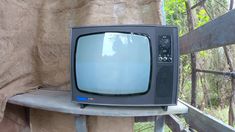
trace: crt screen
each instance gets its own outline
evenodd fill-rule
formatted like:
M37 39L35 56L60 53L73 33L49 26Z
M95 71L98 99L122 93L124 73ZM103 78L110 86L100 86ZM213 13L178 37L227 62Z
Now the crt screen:
M93 93L102 94L120 95L142 93L148 90L150 74L150 47L149 40L146 36L133 34L124 33L106 32L107 33L93 34L79 37L77 43L75 64L76 72L76 79L77 85L80 90Z

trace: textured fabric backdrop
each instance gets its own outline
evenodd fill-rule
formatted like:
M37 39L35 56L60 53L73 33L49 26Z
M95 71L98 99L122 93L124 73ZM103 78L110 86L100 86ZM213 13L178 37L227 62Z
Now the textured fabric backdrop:
M70 71L69 64L70 47L69 40L70 27L76 26L93 25L116 24L161 24L161 20L159 0L1 0L0 5L0 119L2 119L6 104L8 98L17 94L26 92L31 89L35 89L39 87L54 87L61 90L69 90Z

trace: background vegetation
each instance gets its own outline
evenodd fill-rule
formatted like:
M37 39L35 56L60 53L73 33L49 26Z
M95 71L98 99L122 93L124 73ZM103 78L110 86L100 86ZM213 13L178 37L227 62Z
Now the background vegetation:
M202 110L210 114L219 118L228 124L228 110L229 98L231 94L231 87L230 78L224 76L211 74L197 73L197 107ZM205 7L199 6L193 9L193 13L195 20L195 28L202 26L208 22L224 14L228 11L228 0L206 0ZM186 11L185 0L165 0L166 21L168 25L177 25L179 28L179 32L180 36L188 32L187 23L187 16ZM208 50L197 53L197 69L206 69L220 71L229 71L223 49L221 48L214 49ZM181 70L180 87L179 98L189 103L190 103L191 93L191 72L190 59L189 55L185 55L180 57L181 63ZM200 1L198 0L191 0L191 5L194 5ZM230 46L230 53L234 53L234 46ZM235 58L231 57L233 59Z
M220 119L226 123L228 122L229 99L231 95L231 82L229 77L218 75L201 73L197 73L197 89L196 107L207 113ZM202 26L208 22L228 12L229 8L229 0L206 0L204 6L199 6L193 9L193 13L195 20L195 28ZM178 26L179 30L179 35L181 36L188 32L187 19L187 15L186 11L185 0L165 0L164 6L166 15L166 21L167 25L171 25ZM220 71L229 71L226 58L222 47L214 49L198 52L196 56L197 60L196 64L198 69L206 69ZM190 55L185 55L180 58L181 62L180 69L179 98L189 103L190 105L191 97L191 66ZM150 123L137 123L135 129L136 132L153 132L153 123L149 122ZM233 63L235 60L235 46L231 45L233 46L229 46L230 53ZM191 5L194 5L201 0L191 0ZM165 130L170 131L168 128Z

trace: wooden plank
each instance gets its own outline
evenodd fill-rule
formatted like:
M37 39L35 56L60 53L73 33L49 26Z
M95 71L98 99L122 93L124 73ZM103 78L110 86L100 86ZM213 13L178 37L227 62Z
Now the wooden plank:
M187 114L184 115L186 121L190 126L192 128L198 131L205 132L234 132L235 130L235 128L232 127L224 123L220 120L216 119L216 118L204 113L203 112L188 104L182 101L179 102L181 102L187 106L188 106L189 110Z
M79 115L81 116L76 116L75 118L75 122L76 132L88 132L87 125L87 117L84 115Z
M191 10L199 6L201 6L207 1L205 0L200 0L200 1L191 7Z
M174 132L189 132L189 130L187 129L185 129L184 125L176 116L172 115L167 115L165 118L165 122L170 129Z
M153 116L146 116L144 117L135 117L135 122L151 122L155 121L155 117Z
M186 34L179 39L180 43L180 50L181 54L186 54L209 49L232 44L235 44L235 9L230 11L224 15L194 30L189 33Z
M32 92L14 96L14 97L10 98L8 102L10 103L28 107L33 108L51 111L59 112L78 115L84 115L105 116L111 116L126 117L147 116L165 115L172 114L178 114L187 113L188 109L186 106L179 102L176 106L169 106L167 111L164 111L162 108L158 107L122 107L100 106L93 106L89 105L83 109L82 109L75 103L71 101L71 93L68 91L59 91L41 90L37 90Z

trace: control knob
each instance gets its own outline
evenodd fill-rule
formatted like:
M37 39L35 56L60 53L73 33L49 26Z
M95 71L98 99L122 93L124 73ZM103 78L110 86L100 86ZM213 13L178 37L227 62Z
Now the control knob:
M163 57L163 61L167 61L168 58L167 57Z

